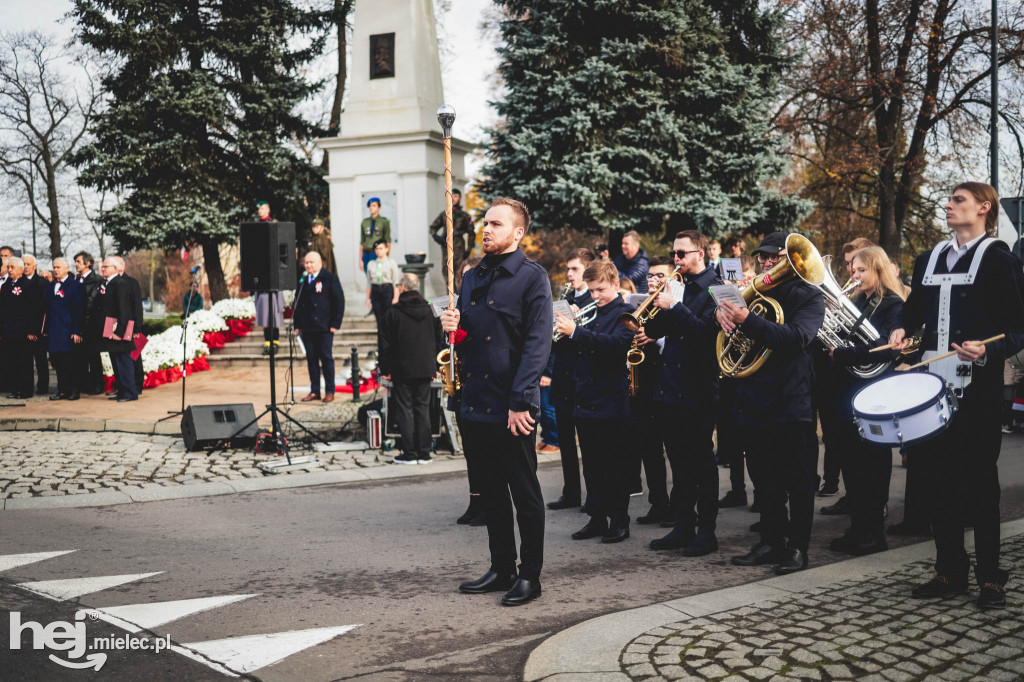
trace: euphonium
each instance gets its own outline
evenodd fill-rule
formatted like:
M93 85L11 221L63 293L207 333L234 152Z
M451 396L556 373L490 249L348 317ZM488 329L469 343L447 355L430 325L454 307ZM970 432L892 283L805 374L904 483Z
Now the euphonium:
M751 314L756 314L780 324L784 323L783 311L778 302L763 294L796 275L813 286L818 287L824 279L825 264L817 250L810 241L801 235L793 233L786 238L786 259L780 262L769 271L758 276L740 292ZM716 346L721 375L725 377L742 378L751 375L760 369L772 351L758 344L737 329L730 333L719 331Z
M825 256L824 280L818 287L823 293L825 305L825 318L815 337L829 350L861 344L867 344L878 340L880 335L869 320L865 319L856 325L862 313L845 293L850 284L859 285L858 280L851 280L846 287L841 287L828 266L832 256ZM853 375L864 379L876 377L886 371L891 363L886 360L878 363L849 366L845 368Z
M682 276L679 272L679 266L676 266L675 270L654 289L650 291L649 295L634 311L620 315L619 321L629 329L634 332L638 331L649 320L657 314L660 308L652 305L657 297L665 288L671 280L676 280L682 282Z

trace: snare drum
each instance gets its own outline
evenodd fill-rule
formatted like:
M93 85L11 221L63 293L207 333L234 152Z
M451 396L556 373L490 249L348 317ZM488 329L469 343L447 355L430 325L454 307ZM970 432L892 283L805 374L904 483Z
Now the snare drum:
M853 396L852 407L859 433L865 441L882 445L897 446L908 445L925 441L937 435L947 428L958 407L955 395L938 375L926 372L908 372L883 378L864 387Z

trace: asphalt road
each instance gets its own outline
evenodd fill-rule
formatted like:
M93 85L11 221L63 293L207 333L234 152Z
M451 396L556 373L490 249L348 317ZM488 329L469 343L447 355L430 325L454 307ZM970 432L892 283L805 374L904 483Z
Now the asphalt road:
M212 668L174 652L112 652L101 672L65 670L48 659L45 651L8 650L8 612L19 611L22 621L74 621L76 610L240 594L259 595L153 627L151 634L182 643L359 624L353 629L249 673L253 679L318 681L342 679L405 680L437 679L518 680L529 652L547 636L594 616L761 579L769 576L769 569L729 566L728 557L744 552L756 539L746 528L758 518L743 508L723 509L719 518L719 553L691 560L675 552L651 552L645 545L666 530L633 524L631 538L617 546L568 538L586 519L574 510L548 512L542 598L526 607L504 608L498 605L499 594L468 596L456 592L459 581L477 578L487 567L486 530L454 524L469 498L464 476L450 475L388 481L72 510L11 511L0 513L0 556L36 552L77 551L0 572L0 669L8 680L92 679L206 680L223 678ZM14 585L24 582L153 572L160 574L60 602L36 596ZM1024 435L1006 437L1001 460L1004 519L1024 516ZM844 558L827 550L827 543L845 528L847 518L816 516L810 556L812 567ZM548 464L539 472L546 500L556 498L561 484L560 467ZM894 519L900 519L905 469L895 467L891 507ZM89 637L125 634L104 622L86 619ZM631 516L647 512L645 499L631 499ZM729 473L720 471L724 491Z

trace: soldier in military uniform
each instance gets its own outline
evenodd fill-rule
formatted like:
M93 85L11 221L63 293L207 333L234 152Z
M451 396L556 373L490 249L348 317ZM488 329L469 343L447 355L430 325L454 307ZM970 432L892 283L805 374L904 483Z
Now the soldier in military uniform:
M327 231L322 220L317 219L312 223L311 230L310 239L308 243L308 251L316 251L321 256L323 268L334 274L337 274L337 268L334 253L334 246L330 235Z
M471 252L475 245L475 230L471 217L461 206L461 191L453 188L452 193L453 208L453 272L459 272L462 264ZM441 246L442 256L442 264L447 263L446 240L446 211L442 211L430 226L430 232L433 239ZM442 265L442 271L447 285L447 268Z
M391 242L390 225L390 219L380 216L381 199L372 196L367 203L370 213L370 217L363 220L360 227L360 270L364 272L368 262L376 258L373 245L379 240L383 240L390 247Z

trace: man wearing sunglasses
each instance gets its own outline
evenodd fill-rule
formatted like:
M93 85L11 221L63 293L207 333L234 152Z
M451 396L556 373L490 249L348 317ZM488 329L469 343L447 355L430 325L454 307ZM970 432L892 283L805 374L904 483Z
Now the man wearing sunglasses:
M665 338L662 369L654 386L654 411L660 437L665 446L673 476L673 486L670 505L674 516L675 525L669 534L650 543L651 550L682 548L683 556L702 556L718 550L715 532L717 515L718 479L712 436L714 428L714 407L718 392L718 369L715 346L718 330L714 320L715 304L708 291L710 286L723 283L716 271L705 267L707 236L693 230L677 233L673 246L674 262L683 278L684 286L680 296L666 286L654 302L660 310L645 326L646 337Z
M748 339L771 350L771 354L758 371L748 377L735 379L732 413L738 439L747 456L747 467L756 490L761 517L760 540L747 554L732 558L733 565L748 566L774 564L776 573L782 575L806 569L817 479L818 442L812 415L813 343L824 318L824 302L821 290L793 276L767 292L783 308L783 324L750 313L749 309L723 301L715 317L726 333L739 329ZM766 236L754 254L765 273L785 259L786 233L776 232ZM787 529L786 516L787 500L789 504L790 520Z

